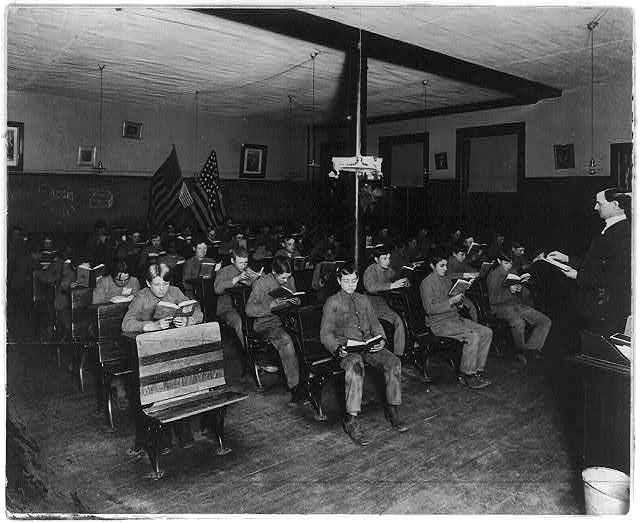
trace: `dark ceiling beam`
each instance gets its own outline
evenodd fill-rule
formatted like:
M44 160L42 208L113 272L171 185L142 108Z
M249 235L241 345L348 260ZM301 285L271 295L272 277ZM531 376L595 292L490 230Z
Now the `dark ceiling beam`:
M507 98L492 101L444 107L434 109L388 114L377 116L371 116L367 118L367 125L392 122L441 116L478 111L525 105L535 103L535 101L525 99L511 98Z
M553 98L561 96L562 90L505 73L404 42L366 31L362 31L363 47L368 58L382 61L469 84L502 92L530 103L546 98ZM358 41L358 29L341 23L292 9L196 9L196 11L267 30L301 40L346 52L352 42Z

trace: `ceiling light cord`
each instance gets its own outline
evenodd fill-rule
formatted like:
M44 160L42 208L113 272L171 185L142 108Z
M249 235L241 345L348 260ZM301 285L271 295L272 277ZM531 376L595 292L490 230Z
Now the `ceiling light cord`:
M312 65L312 113L311 136L311 154L312 158L309 166L313 168L317 166L315 158L316 135L315 124L315 60L319 53L319 52L315 50L310 53Z
M107 65L103 64L98 66L100 73L100 95L99 118L99 158L97 166L99 170L103 170L102 157L102 133L103 111L103 71L106 66Z
M589 30L591 37L591 62L590 95L591 101L590 101L591 147L591 155L588 168L589 174L595 174L597 170L596 163L594 156L594 29L599 25L599 20L604 15L604 11L601 15L587 24L587 29Z

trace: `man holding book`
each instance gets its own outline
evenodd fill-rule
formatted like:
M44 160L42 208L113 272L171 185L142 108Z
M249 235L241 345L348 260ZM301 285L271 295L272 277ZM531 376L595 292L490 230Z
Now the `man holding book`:
M604 228L593 240L584 258L570 257L559 251L549 253L548 258L556 262L567 263L571 265L562 270L565 276L576 281L577 287L576 305L578 312L589 329L605 336L624 330L626 320L631 312L631 194L611 188L598 192L594 209L605 223Z
M401 361L387 349L383 329L371 304L368 296L355 292L358 281L358 275L352 263L348 263L338 270L337 277L341 290L327 299L323 309L320 337L324 347L338 358L341 366L345 371L345 391L346 415L343 425L345 431L357 445L366 446L371 442L358 423L357 416L360 411L364 374L364 363L383 371L386 385L386 399L385 416L397 431L404 432L409 428L400 420L398 407L401 403ZM371 346L367 342L378 336L380 341Z
M242 347L246 349L242 326L242 320L237 310L233 307L233 303L231 297L226 291L231 288L240 285L251 287L254 281L262 275L262 271L258 273L249 268L248 263L249 255L247 249L236 245L231 251L231 264L222 268L217 272L214 284L214 291L218 296L217 303L216 316L220 321L234 330Z
M406 278L397 278L396 272L391 267L391 246L388 244L375 248L374 259L374 263L370 264L365 271L363 277L365 290L370 294L370 301L379 319L383 319L393 325L394 329L393 352L398 356L402 356L405 350L405 331L404 324L399 314L391 309L384 298L375 294L386 291L403 288L409 286L409 280Z
M551 327L551 321L549 317L533 308L522 303L523 284L529 282L530 274L526 273L519 276L513 272L513 263L510 255L503 251L499 251L497 255L497 266L487 275L487 285L490 305L493 312L497 317L503 319L509 324L516 347L519 351L527 351L537 357L541 357L544 344ZM529 337L524 336L528 325L531 330Z
M293 341L284 328L281 320L275 312L291 305L299 305L300 301L296 294L295 282L292 276L291 262L286 256L276 256L273 260L271 273L263 275L254 282L251 293L246 303L246 315L254 319L254 331L272 344L279 353L287 383L292 395L289 406L294 406L303 399L303 391L299 386L299 365ZM281 289L286 287L287 291Z

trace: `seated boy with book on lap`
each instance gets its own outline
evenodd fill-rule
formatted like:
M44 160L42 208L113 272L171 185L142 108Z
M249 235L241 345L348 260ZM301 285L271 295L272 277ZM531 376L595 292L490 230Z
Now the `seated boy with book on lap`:
M400 420L398 408L401 403L401 360L387 349L384 332L368 296L355 292L358 282L358 275L352 263L348 263L337 271L337 279L341 290L327 299L323 309L320 337L324 347L338 358L341 368L345 370L345 389L346 415L343 425L344 430L355 443L361 446L369 445L370 440L361 428L357 419L361 406L365 363L383 371L386 388L386 397L385 416L396 431L403 432L407 430L407 426Z
M122 323L122 332L147 332L163 330L173 327L179 328L201 323L203 319L203 314L198 303L187 298L179 288L170 285L171 271L166 264L150 264L146 269L144 275L147 286L138 292L129 306ZM189 421L179 421L174 423L176 433L180 446L187 447L192 445L193 437L190 426ZM136 436L134 447L127 452L134 456L142 455L144 444L144 433L141 420L136 415ZM167 441L165 444L168 449L171 443Z
M299 365L293 341L284 328L281 319L274 313L290 305L299 305L300 301L296 294L296 289L290 261L286 256L276 256L273 260L271 273L265 274L256 280L246 304L246 311L247 316L254 319L254 329L257 334L272 344L278 352L281 360L288 387L292 394L288 406L294 406L302 401L304 392L299 385Z

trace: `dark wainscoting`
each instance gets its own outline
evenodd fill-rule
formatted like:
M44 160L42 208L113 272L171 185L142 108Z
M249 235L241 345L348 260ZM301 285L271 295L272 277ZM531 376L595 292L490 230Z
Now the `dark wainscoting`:
M476 215L464 221L459 216L466 216L465 210L460 208L460 189L457 181L430 181L427 189L410 187L408 199L405 187L385 192L381 220L404 233L408 214L409 232L413 232L423 224L436 233L444 228L446 232L460 221L479 238L489 240L491 234L496 228L501 229L508 237L521 239L531 246L544 245L581 254L586 250L592 237L602 226L597 213L593 210L595 194L604 188L614 185L609 177L584 177L571 178L526 178L520 182L518 193L476 193L474 207ZM409 213L405 212L407 200L409 204Z
M119 176L76 173L52 174L19 173L7 176L9 226L20 224L26 231L41 232L83 232L92 231L95 220L104 219L109 225L120 224L130 227L144 227L146 223L150 177ZM224 200L228 213L236 223L284 222L308 215L308 208L311 196L304 183L288 181L262 181L222 180L221 184ZM189 211L181 220L190 219Z

